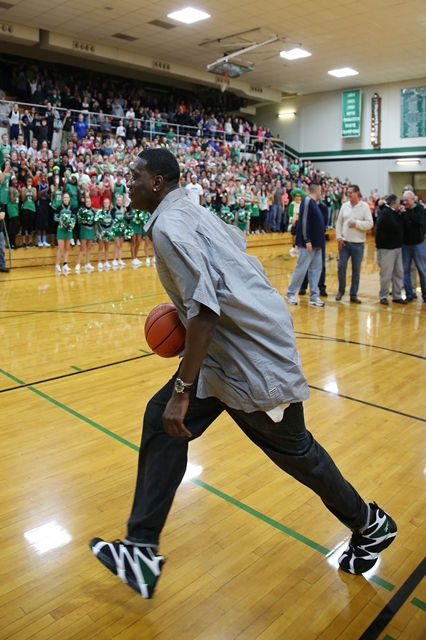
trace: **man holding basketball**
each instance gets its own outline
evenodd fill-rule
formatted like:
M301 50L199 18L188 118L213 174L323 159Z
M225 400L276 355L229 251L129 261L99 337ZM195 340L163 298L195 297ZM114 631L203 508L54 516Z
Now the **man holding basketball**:
M237 228L226 224L187 198L179 187L179 166L173 155L165 149L150 149L142 152L132 166L132 178L128 186L133 208L150 212L151 216L144 228L154 244L159 277L186 328L185 350L178 372L148 403L145 414L134 503L128 523L128 535L124 540L109 543L95 537L90 544L93 552L104 565L145 598L152 597L165 558L157 555L160 536L177 490L186 471L188 442L200 436L223 411L227 412L250 439L278 466L317 494L332 513L353 532L349 545L339 560L340 568L350 573L361 574L373 567L380 551L390 545L398 531L393 519L374 503L366 503L342 475L328 454L315 440L305 426L302 402L310 395L302 369L290 314L283 299L270 283L260 262L245 252L245 238Z

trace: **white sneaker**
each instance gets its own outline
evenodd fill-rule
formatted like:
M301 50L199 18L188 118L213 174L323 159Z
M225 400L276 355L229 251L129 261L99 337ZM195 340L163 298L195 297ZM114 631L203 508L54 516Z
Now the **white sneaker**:
M121 258L118 262L119 266L124 267L126 266L126 264Z
M296 249L293 247L292 247L289 252L292 257L294 257L297 253Z
M71 273L71 268L67 265L69 264L64 264L62 270L63 273L67 273L67 275L70 271Z
M290 294L287 294L283 297L285 297L285 301L286 299L288 303L289 301L289 304L296 305L298 304L298 302L294 295Z
M80 273L81 266L79 265L81 264L77 264L76 263L75 268L76 273Z
M85 266L85 270L86 272L90 272L94 270L94 268L90 263L86 265Z
M309 302L310 305L315 306L321 307L325 306L325 304L319 297L315 299L310 299Z
M56 264L55 267L55 273L59 275L61 273L61 269L60 265Z
M104 264L104 267L106 270L111 269L111 265L107 260Z
M50 247L51 245L47 242L45 241L41 244L45 247Z
M38 244L38 248L42 248L44 246L42 242L39 242Z
M118 267L119 264L117 260L114 259L112 262L112 266L114 267Z
M155 256L154 256L152 261L154 265L156 264L156 260Z
M103 270L103 264L102 262L98 262L98 270L101 271Z
M132 266L139 266L139 261L137 259L133 259L131 262Z
M134 261L135 265L141 266L143 264L142 261L141 261L137 258L135 258Z
M71 246L75 246L75 242L73 238L71 238L70 243Z
M79 238L76 243L77 246L81 246L79 245L81 244Z

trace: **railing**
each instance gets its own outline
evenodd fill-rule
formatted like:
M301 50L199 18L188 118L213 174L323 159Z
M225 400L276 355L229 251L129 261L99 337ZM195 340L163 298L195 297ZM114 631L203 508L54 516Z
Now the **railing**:
M76 121L80 112L91 129L102 134L103 139L111 136L101 130L101 123L98 118L102 117L102 122L108 119L112 119L111 134L115 133L120 119L125 126L132 118L135 132L140 121L143 134L151 142L157 137L165 136L170 129L174 132L178 142L181 136L226 140L231 143L237 135L242 144L241 151L245 153L255 153L259 143L263 144L270 139L274 150L284 159L286 154L284 142L278 138L268 138L242 133L228 133L222 130L210 131L206 125L198 126L183 125L170 122L167 114L161 113L161 120L153 118L145 119L140 119L117 115L93 112L86 110L79 110L56 106L52 105L52 110L58 112L59 118L62 122L68 110L73 114ZM8 115L14 104L18 104L21 114L26 110L30 111L34 108L43 118L46 108L45 104L24 103L11 100L0 100L8 105L8 113L0 114L0 126L3 121L8 120ZM56 133L62 133L61 129ZM0 112L2 111L0 103Z

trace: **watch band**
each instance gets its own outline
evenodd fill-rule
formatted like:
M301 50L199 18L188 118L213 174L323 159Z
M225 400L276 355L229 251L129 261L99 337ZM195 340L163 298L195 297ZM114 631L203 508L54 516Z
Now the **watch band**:
M180 378L176 378L174 385L174 390L178 393L182 393L189 392L193 385L193 383L187 383L183 382Z

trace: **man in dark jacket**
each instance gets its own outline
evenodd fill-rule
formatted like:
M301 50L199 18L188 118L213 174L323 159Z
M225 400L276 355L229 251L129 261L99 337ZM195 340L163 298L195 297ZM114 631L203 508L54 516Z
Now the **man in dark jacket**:
M404 236L404 223L402 215L399 210L400 200L397 195L393 194L387 198L380 210L376 226L376 231L375 240L376 244L378 261L380 268L380 289L379 296L381 305L389 305L388 299L390 283L392 280L392 301L399 304L406 304L407 302L401 295L403 280L402 253L401 249Z
M300 207L299 218L296 230L296 244L299 248L298 261L292 276L285 298L292 305L298 304L295 294L302 284L307 273L310 289L310 304L321 307L325 304L318 296L318 285L323 265L322 254L325 244L325 230L323 214L318 206L321 194L321 186L312 183L309 187L309 196L303 199Z
M404 275L404 284L407 302L411 301L416 297L415 292L412 287L411 276L411 265L413 259L419 274L423 301L426 302L426 249L424 235L425 237L425 211L424 206L415 201L415 194L411 191L405 191L403 195L403 205L404 235L402 249L402 255Z
M326 268L325 247L325 243L322 249L322 269L321 274L318 285L320 294L320 296L324 297L328 297L328 294L326 290ZM328 208L326 204L320 201L318 204L318 206L322 213L324 221L325 229L327 229L327 225L329 213ZM299 295L305 295L308 284L308 274L306 274L303 282L301 287L299 291Z

